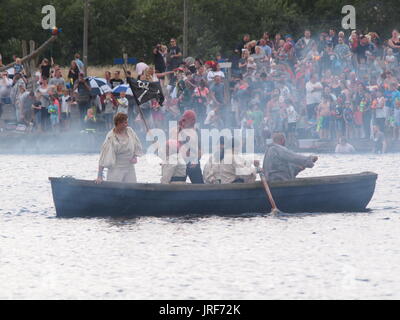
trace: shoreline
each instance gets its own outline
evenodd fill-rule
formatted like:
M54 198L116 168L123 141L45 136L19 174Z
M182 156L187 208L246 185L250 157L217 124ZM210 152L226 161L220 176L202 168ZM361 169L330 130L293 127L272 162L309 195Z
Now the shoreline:
M29 133L10 131L4 131L0 133L0 154L4 155L11 154L27 154L31 155L50 154L64 154L99 153L102 145L108 132L85 132L77 131L50 133ZM308 139L299 140L299 148L294 149L295 152L328 154L334 153L336 145L336 141L330 140ZM373 147L373 141L364 139L354 139L349 141L357 150L356 154L365 154L372 153ZM387 153L400 153L400 141L389 141ZM264 150L256 150L256 153L264 153ZM142 143L146 147L147 143Z

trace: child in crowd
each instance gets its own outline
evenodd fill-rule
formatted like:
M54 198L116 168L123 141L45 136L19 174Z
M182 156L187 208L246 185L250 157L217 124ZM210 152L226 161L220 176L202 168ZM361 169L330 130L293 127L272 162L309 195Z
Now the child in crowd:
M215 103L214 102L211 106L211 108L207 115L206 119L204 123L206 127L207 128L211 129L216 128L220 128L220 124L221 120L219 114L219 109L217 104Z
M96 130L97 126L96 109L95 107L92 107L88 109L87 114L84 119L85 124L86 126L86 130Z
M337 99L334 105L333 116L335 120L335 124L336 138L338 139L341 137L345 136L345 124L343 116L344 110L344 101L345 97L341 94Z
M105 119L106 127L107 130L111 130L113 127L113 119L115 112L117 104L117 103L113 96L111 92L110 92L106 94L106 96L104 102L105 109L104 110L104 115Z
M61 126L63 130L68 130L70 127L70 123L71 105L72 99L69 95L69 91L66 89L64 89L62 95L60 96L61 100Z
M19 74L18 73L22 74L24 73L24 69L21 58L16 58L15 62L17 62L14 65L15 74Z
M353 135L354 133L354 138L361 139L362 137L363 117L363 111L362 111L365 106L365 103L364 98L360 103L360 105L355 105L353 109L353 118L354 128Z
M42 114L41 115L42 105L41 100L42 96L40 92L36 92L35 97L36 98L35 101L32 106L33 112L33 118L35 131L42 132Z
M332 100L330 96L324 95L322 101L319 105L317 109L318 119L318 124L317 131L319 131L320 137L320 139L328 139L329 137L330 118L331 100Z
M247 72L245 76L245 77L254 78L257 72L257 65L253 57L249 57L247 61Z
M392 48L388 48L390 49L387 49L387 53L385 57L385 60L386 70L392 70L396 68L397 62L396 58L393 53L393 49Z
M297 121L299 117L299 116L294 106L293 107L293 102L289 99L285 100L287 119L288 125L287 129L288 135L288 145L291 146L295 146L296 144L296 131Z
M296 128L297 134L299 139L304 139L309 138L308 133L309 127L310 125L308 121L307 112L305 108L301 110L296 123Z
M384 93L382 89L379 89L377 92L376 102L375 115L375 120L376 124L380 129L383 133L384 132L386 120L386 111L385 113L386 98L384 97Z
M50 121L51 127L53 131L55 130L60 121L60 103L58 99L57 99L55 95L51 95L53 96L50 96L50 104L47 108L48 112L50 115Z
M126 94L125 92L121 92L120 94L120 98L118 99L117 100L117 112L115 113L123 113L127 115L128 115L129 106L129 102L127 98L126 99Z
M396 140L400 139L400 99L398 98L396 98L394 104L395 107L394 112L394 118L395 132L394 139Z
M352 106L350 102L346 102L345 105L345 107L343 111L343 116L345 123L346 138L348 139L352 138L352 136L354 121Z

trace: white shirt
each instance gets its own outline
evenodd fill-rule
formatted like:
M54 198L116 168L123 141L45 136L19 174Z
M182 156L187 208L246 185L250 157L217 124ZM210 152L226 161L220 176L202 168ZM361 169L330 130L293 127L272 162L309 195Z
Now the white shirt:
M215 71L215 72L211 70L211 71L208 72L207 77L207 81L209 82L213 81L216 76L220 76L221 78L225 78L225 74L221 71Z
M12 80L8 78L3 78L1 79L0 80L0 97L6 97L10 95L10 92L12 84Z
M64 113L70 113L70 102L66 100L70 99L70 98L69 94L68 96L62 96L61 101L61 112Z
M15 74L15 70L13 67L6 70L7 71L9 75L14 75Z
M295 123L297 122L298 114L295 109L291 104L286 110L288 118L288 123Z
M163 162L162 167L162 174L161 183L164 184L170 184L173 177L185 178L187 173L187 166L185 161L180 153L177 153L176 156L172 156L167 158L165 162Z
M317 89L322 89L323 87L321 83L320 82L316 82L314 85L310 80L306 85L306 101L307 105L321 103L322 99L322 90L316 91L313 92L314 89L319 88Z
M357 152L356 151L355 149L351 144L347 143L344 146L340 144L338 144L336 148L335 153L345 154Z
M381 97L377 98L377 100L378 104L376 110L376 118L386 118L385 105L386 101L385 97Z
M210 125L212 123L212 119L214 118L216 114L215 110L211 110L207 115L206 119L204 124L206 125Z
M128 114L128 112L129 102L127 98L119 98L118 100L117 98L118 106L117 113L121 113Z
M228 152L227 153L222 161L219 160L217 155L211 156L209 160L204 169L204 180L206 184L229 184L233 183L237 179L243 179L245 183L253 183L256 179L256 169L252 167L252 165L243 158L237 154L232 154Z

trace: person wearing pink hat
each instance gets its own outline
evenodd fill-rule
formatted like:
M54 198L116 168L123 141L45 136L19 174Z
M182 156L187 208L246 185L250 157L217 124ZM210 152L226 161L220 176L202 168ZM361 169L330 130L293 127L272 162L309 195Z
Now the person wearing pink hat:
M187 165L187 175L190 179L193 184L204 184L203 176L200 164L201 154L200 134L198 132L195 128L197 117L196 113L191 110L187 110L183 115L179 123L179 132L180 152L184 159Z

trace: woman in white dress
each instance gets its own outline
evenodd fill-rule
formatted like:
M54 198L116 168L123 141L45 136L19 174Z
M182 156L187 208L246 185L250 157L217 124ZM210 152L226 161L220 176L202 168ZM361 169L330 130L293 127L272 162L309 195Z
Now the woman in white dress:
M97 184L101 184L104 178L103 173L104 169L108 168L107 181L129 183L137 183L135 168L135 164L137 164L137 158L142 155L142 146L139 139L133 129L128 126L128 116L119 112L114 118L115 128L109 132L102 147L99 164L98 177L96 181Z

